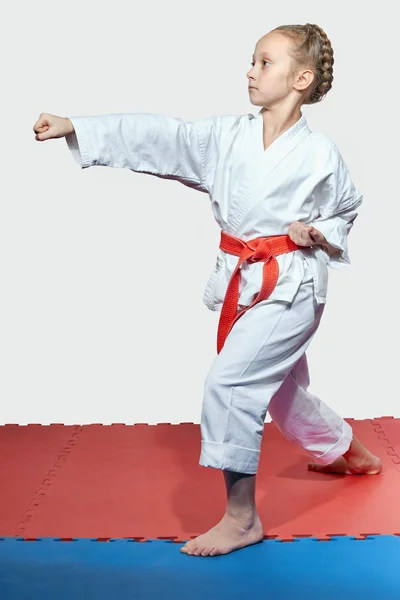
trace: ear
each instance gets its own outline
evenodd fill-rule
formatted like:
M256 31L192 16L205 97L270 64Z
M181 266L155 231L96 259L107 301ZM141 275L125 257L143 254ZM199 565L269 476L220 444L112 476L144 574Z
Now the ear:
M314 72L310 69L304 69L306 70L299 71L296 76L294 82L294 88L300 91L304 91L306 89L311 85L314 80Z

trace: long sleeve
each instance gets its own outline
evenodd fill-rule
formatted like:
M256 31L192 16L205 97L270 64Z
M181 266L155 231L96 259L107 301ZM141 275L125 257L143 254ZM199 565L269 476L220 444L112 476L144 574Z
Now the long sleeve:
M326 263L332 268L341 268L350 265L350 260L348 246L348 236L358 215L358 208L362 202L362 195L358 192L354 199L354 203L340 213L329 217L320 217L314 221L308 224L313 226L323 234L330 245L341 250L341 253L334 256L330 256L325 252Z
M205 118L190 122L164 115L144 113L129 113L93 116L69 117L74 127L75 133L66 136L66 141L75 160L83 169L96 165L127 169L168 179L175 179L188 186L209 193L212 186L214 173L217 160L221 136L240 117L225 115Z
M350 261L348 245L348 236L358 215L358 209L363 201L363 195L354 185L347 167L339 151L335 145L331 144L327 159L328 173L316 191L316 196L318 200L319 216L312 222L308 224L313 226L323 234L330 245L341 250L341 253L331 257L327 252L324 253L327 264L332 268L340 268L350 265Z

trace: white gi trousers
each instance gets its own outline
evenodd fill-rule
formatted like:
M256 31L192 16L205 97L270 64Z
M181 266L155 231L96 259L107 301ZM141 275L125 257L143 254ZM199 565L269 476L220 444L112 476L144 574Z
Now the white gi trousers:
M273 421L287 439L296 443L321 464L329 464L348 450L353 436L352 429L346 422L316 396L307 391L309 380L306 351L319 325L325 306L315 301L312 275L307 267L305 275L292 304L267 298L248 310L234 325L226 339L224 346L213 362L205 381L201 421L202 446L199 465L246 474L255 474L258 469L265 418L268 409Z

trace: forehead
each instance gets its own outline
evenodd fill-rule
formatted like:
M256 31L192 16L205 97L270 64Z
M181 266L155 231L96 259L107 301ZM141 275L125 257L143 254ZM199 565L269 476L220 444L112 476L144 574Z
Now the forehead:
M287 56L287 52L289 41L287 37L282 35L278 32L270 32L259 40L256 45L255 50L253 57L257 56L261 57L266 56L277 58Z

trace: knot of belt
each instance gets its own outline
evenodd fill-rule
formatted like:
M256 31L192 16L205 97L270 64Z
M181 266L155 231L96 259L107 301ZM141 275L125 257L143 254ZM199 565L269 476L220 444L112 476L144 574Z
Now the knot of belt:
M288 235L261 237L255 238L246 242L221 230L220 249L228 253L236 255L239 259L230 279L224 300L219 321L217 337L217 354L221 351L226 339L234 324L245 312L259 302L268 298L276 286L279 275L279 266L275 257L282 254L300 249L298 245L293 242ZM251 304L238 313L239 288L240 280L240 268L244 261L251 263L264 262L262 283L260 291Z

